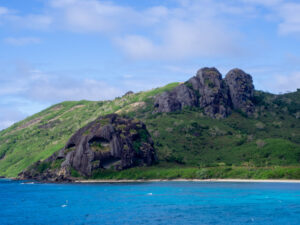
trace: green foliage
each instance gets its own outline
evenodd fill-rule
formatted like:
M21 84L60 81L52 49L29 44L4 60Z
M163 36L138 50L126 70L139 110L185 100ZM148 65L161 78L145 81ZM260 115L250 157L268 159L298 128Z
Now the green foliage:
M106 144L99 142L101 141L96 141L92 143L91 142L90 146L93 151L105 152L110 151L109 145L106 143Z
M37 164L36 170L40 173L42 173L46 170L50 168L50 162L41 162L38 166Z
M143 102L143 107L132 110L121 112L126 116L138 118L144 122L154 142L161 165L148 168L135 168L120 172L106 171L101 171L101 177L137 177L154 178L163 177L167 179L179 177L234 177L238 178L247 177L257 178L274 177L295 178L299 177L300 147L300 124L297 116L300 111L300 91L279 95L256 91L253 100L256 105L255 115L249 117L241 112L235 112L226 119L217 120L206 117L201 109L194 108L172 113L152 113L153 108L154 96L163 92L168 91L179 85L179 83L173 83L163 87L118 98L112 101L68 101L55 105L21 121L0 132L0 175L13 177L37 161L42 161L61 149L74 132L100 116L116 112L123 109L130 109L132 103ZM139 139L132 145L138 153L142 143L148 139L149 134L141 129L138 133ZM61 162L58 161L49 165L41 163L39 168L42 172L48 168L58 168ZM161 166L166 163L170 168ZM221 167L215 165L231 165ZM117 128L122 130L121 126Z
M145 129L138 129L137 131L138 137L133 143L133 147L136 152L139 153L140 151L140 147L141 147L143 142L147 142L148 138L149 135Z
M141 142L139 141L134 141L133 144L133 148L137 154L138 153L140 152Z
M118 110L138 101L145 101L147 104L144 110L150 110L153 101L151 97L164 91L170 90L178 85L178 83L172 83L163 87L157 88L147 92L140 92L136 94L119 98L113 101L103 101L99 102L89 101L68 101L57 104L13 125L5 130L0 131L0 175L14 177L26 168L39 160L43 160L47 158L57 151L63 148L69 138L79 129L100 116L115 112ZM52 126L48 126L53 121L59 121ZM107 121L102 121L104 126Z
M190 82L186 82L184 83L188 88L193 89L193 87L191 83Z
M204 82L206 83L204 84L211 88L214 88L215 86L215 85L211 80L206 78Z
M279 129L274 127L273 122L283 120L270 114L257 118L251 117L247 118L239 113L235 112L228 118L220 120L211 119L201 115L200 111L186 110L182 112L156 115L156 117L149 117L144 120L150 132L158 153L158 158L162 161L184 163L187 165L206 165L216 163L224 163L228 165L249 165L260 166L279 165L283 166L292 165L299 165L300 144L299 140L300 130L293 125L298 124L297 119L290 116L284 121ZM264 124L264 129L258 129L256 123ZM264 144L263 146L257 144L257 140L261 140ZM171 132L165 128L172 128ZM290 133L294 134L293 138Z
M75 169L72 167L70 168L71 176L76 178L81 177L80 173Z
M53 163L52 161L51 167L52 169L56 169L60 168L61 165L63 161L63 159L59 159L55 160Z
M241 179L300 179L300 168L298 167L248 167L224 166L218 166L202 168L194 167L189 167L180 165L172 164L167 164L165 163L150 167L139 167L133 168L126 170L120 171L110 170L106 170L100 169L94 172L91 179L119 179L117 180L128 179L136 180L139 179L215 179L226 179L230 178Z

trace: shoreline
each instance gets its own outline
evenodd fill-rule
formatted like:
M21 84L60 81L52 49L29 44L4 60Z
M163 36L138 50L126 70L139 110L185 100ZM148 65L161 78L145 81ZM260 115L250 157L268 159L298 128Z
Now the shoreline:
M227 183L300 183L300 178L299 180L295 179L236 179L232 178L226 179L215 179L211 178L213 179L139 179L135 180L129 179L101 179L75 180L71 181L65 183L78 183L78 184L83 183L81 184L88 183L141 183L162 182L191 182L208 183L212 182ZM20 180L20 179L9 177L11 178L5 178L1 177L0 180L10 180L14 181L16 180ZM57 182L41 181L37 181L35 182L48 183L63 183L65 182Z
M106 179L104 180L97 179L93 180L77 180L73 182L76 183L137 183L166 182L209 182L232 183L236 182L241 183L300 183L300 180L296 180L292 179L291 180L269 179L260 179L262 180L256 179L144 179L132 180L124 179L120 180L112 179Z

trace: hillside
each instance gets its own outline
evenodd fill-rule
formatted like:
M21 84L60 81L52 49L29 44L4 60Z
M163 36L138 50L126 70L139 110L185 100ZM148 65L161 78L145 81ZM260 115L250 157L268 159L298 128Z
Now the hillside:
M128 114L132 114L131 110L135 110L141 105L146 106L146 103L150 101L153 96L164 91L169 90L178 85L178 83L172 83L164 87L155 89L147 92L143 92L118 98L112 101L101 101L97 102L91 101L82 101L64 102L53 106L24 120L17 123L7 129L0 132L0 176L6 176L11 177L15 176L30 165L39 160L43 160L62 148L70 137L79 129L100 116L115 112Z
M223 177L240 177L232 172L232 168L236 168L249 174L249 168L255 168L259 171L286 169L292 178L300 178L300 88L295 92L280 95L276 95L255 90L251 99L256 109L249 108L249 104L243 106L245 110L233 109L229 111L217 111L220 118L215 118L211 108L189 105L173 111L165 112L159 108L155 114L155 107L159 94L170 93L167 97L174 99L172 91L182 84L173 83L164 87L134 94L129 94L111 101L104 101L94 102L90 101L64 102L53 106L22 121L15 124L9 128L0 132L0 176L14 177L26 168L39 160L43 160L64 147L68 139L80 128L102 115L113 113L139 119L145 123L149 132L152 137L159 161L158 165L147 168L134 168L120 172L106 171L100 171L93 177L115 178L126 177L137 178L144 177L148 178L163 177L169 178L174 176L181 177L190 176L185 174L198 174L197 177L212 177L222 170ZM283 172L280 177L289 177ZM167 172L173 168L176 168L171 172ZM205 175L202 174L205 167ZM176 175L172 174L176 169ZM256 177L254 172L251 176Z

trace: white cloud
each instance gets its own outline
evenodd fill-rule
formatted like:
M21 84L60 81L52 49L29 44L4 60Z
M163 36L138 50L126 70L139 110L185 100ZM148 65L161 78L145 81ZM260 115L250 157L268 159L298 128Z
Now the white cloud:
M10 120L6 120L4 121L0 121L0 130L4 129L14 124L16 121Z
M122 94L122 91L116 88L111 86L105 82L97 80L89 79L78 80L70 78L64 78L62 79L58 77L46 77L37 79L30 83L30 88L27 89L26 94L29 98L38 101L47 101L52 102L70 100L80 100L84 99L91 100L106 100L111 99Z
M0 16L3 15L10 13L9 12L9 10L8 9L4 7L0 7Z
M17 28L28 29L44 30L49 28L52 24L54 20L54 15L42 14L36 14L20 15L17 11L11 10L6 9L1 16L1 7L0 9L1 23L10 26Z
M241 1L247 4L255 4L267 6L272 6L277 5L283 2L283 0L243 0Z
M54 10L56 15L59 17L59 21L56 21L58 26L62 26L73 31L80 32L112 32L121 28L121 24L126 24L130 17L134 16L135 11L130 8L126 7L122 7L117 5L110 2L101 1L93 0L54 0L50 2L50 7Z
M116 43L120 46L125 53L131 57L131 58L136 59L148 58L154 56L158 53L158 49L156 47L152 42L152 41L145 37L140 36L136 35L129 35L122 38L118 38L116 39Z
M15 14L7 18L10 22L25 28L44 29L48 28L68 30L75 32L95 32L107 35L109 39L113 40L123 51L129 57L135 59L182 59L197 56L234 55L239 51L237 32L225 23L224 15L229 14L237 14L242 15L246 12L249 14L247 7L238 7L233 4L226 4L215 1L199 0L201 1L186 1L176 6L168 7L158 5L141 10L137 10L132 7L122 6L112 2L95 0L52 0L47 5L46 14L28 15L22 16Z
M16 122L17 121L25 118L26 115L20 112L16 107L6 106L1 105L0 112L0 130L4 129L10 126Z
M9 37L4 39L4 42L11 45L20 46L31 44L37 44L41 42L42 41L38 38L32 37L19 37L17 38L13 37Z
M158 13L153 13L152 18L156 18L157 23L150 27L152 35L134 34L127 34L120 38L116 39L116 42L121 48L125 54L134 59L159 59L175 60L201 56L207 57L224 55L228 56L239 55L241 50L237 40L241 37L238 32L226 24L226 19L221 19L220 15L229 14L239 14L248 10L247 8L240 8L230 5L226 5L216 2L202 0L200 1L181 1L180 7L168 8L158 8L151 10Z
M259 5L263 6L271 12L265 15L266 19L271 19L274 23L274 21L278 23L278 32L283 35L296 34L300 34L300 3L295 2L291 1L275 0L242 0L243 3L250 4Z
M300 34L300 4L298 3L286 3L288 4L284 4L277 10L279 10L279 14L282 18L283 21L279 24L279 32L282 34L289 34L296 33Z
M289 1L277 0L245 0L229 1L187 0L177 0L177 6L167 7L160 5L149 7L143 10L137 10L132 7L115 3L111 1L89 0L51 0L46 3L46 7L44 13L23 15L15 11L10 10L4 7L0 7L0 16L3 15L4 20L13 25L24 28L37 29L47 29L50 27L57 29L70 30L76 32L98 32L108 34L110 38L115 39L117 35L128 39L131 37L143 37L143 35L131 32L143 28L148 28L151 33L160 32L164 28L169 29L166 25L172 20L179 21L179 25L186 24L188 31L190 25L196 29L200 20L202 24L207 23L207 27L213 28L216 22L218 27L226 31L226 35L219 36L220 40L229 35L229 40L235 35L231 29L226 24L227 15L240 15L241 19L246 18L251 18L262 13L265 19L271 19L278 22L281 21L278 25L279 32L282 34L299 33L300 28L300 16L299 12L300 4ZM268 13L259 10L257 6L262 6L269 10ZM190 18L194 18L198 23L192 22ZM119 32L123 32L121 36Z
M188 74L192 75L196 73L196 72L199 68L198 67L194 67L190 66L190 67L175 65L167 65L162 68L167 70L173 73Z
M264 86L266 90L270 90L274 93L285 93L291 91L296 91L300 86L300 72L295 72L285 75L274 75L271 82L270 79L268 79L264 82Z
M147 8L144 10L140 11L128 6L122 6L109 1L89 0L52 0L49 5L52 12L58 18L56 21L57 25L76 32L102 32L102 33L126 31L130 30L134 26L144 27L159 23L168 15L169 9L163 6L156 6Z
M128 56L134 59L181 59L196 56L234 55L238 54L240 50L238 45L235 43L236 35L220 23L212 20L208 21L203 20L189 21L184 21L177 19L170 19L164 27L159 29L155 38L159 41L154 41L144 36L134 35L129 35L122 38L118 38L116 42Z
M0 84L0 97L9 96L21 97L32 101L53 103L54 102L69 100L80 100L84 99L89 100L104 100L111 99L122 94L123 91L115 87L111 86L104 81L92 79L80 79L64 76L58 76L54 74L48 74L37 69L33 69L28 66L21 65L17 67L16 73L12 75Z

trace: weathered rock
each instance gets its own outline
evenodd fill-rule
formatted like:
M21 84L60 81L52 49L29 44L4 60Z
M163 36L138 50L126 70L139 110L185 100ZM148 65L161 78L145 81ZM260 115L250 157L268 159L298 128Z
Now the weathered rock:
M156 157L155 150L153 146L153 142L146 128L145 124L137 120L121 117L116 114L112 114L99 118L80 129L71 137L64 148L54 154L43 162L39 162L19 175L23 179L31 179L53 181L67 181L72 180L72 171L87 177L91 176L93 171L99 169L108 169L112 168L117 170L121 170L135 166L150 165L156 161Z
M181 84L172 90L168 92L165 92L160 95L157 96L155 100L154 106L155 108L155 112L171 112L179 110L181 110L185 107L197 106L198 102L197 97L194 91L189 88L184 84Z
M231 104L229 96L229 92L228 88L225 83L222 79L222 76L218 70L214 68L201 68L197 73L195 77L191 78L188 82L192 87L196 91L199 93L199 106L204 109L205 114L213 118L223 118L229 115L231 106Z
M213 118L225 118L230 114L232 109L238 109L243 111L248 114L254 113L254 105L251 100L253 96L254 87L253 85L251 76L238 69L231 70L227 75L225 79L222 79L222 76L216 68L206 68L199 69L196 75L183 84L176 87L172 90L156 96L154 104L154 112L171 112L181 110L185 107L201 107L206 115Z
M129 91L125 93L122 97L128 96L134 94L134 92L133 91Z
M252 100L254 93L254 88L252 78L250 75L239 69L234 69L229 71L224 79L230 90L230 95L233 106L234 109L238 109L243 111L244 113L251 114L253 113L255 109L255 105L253 104Z

